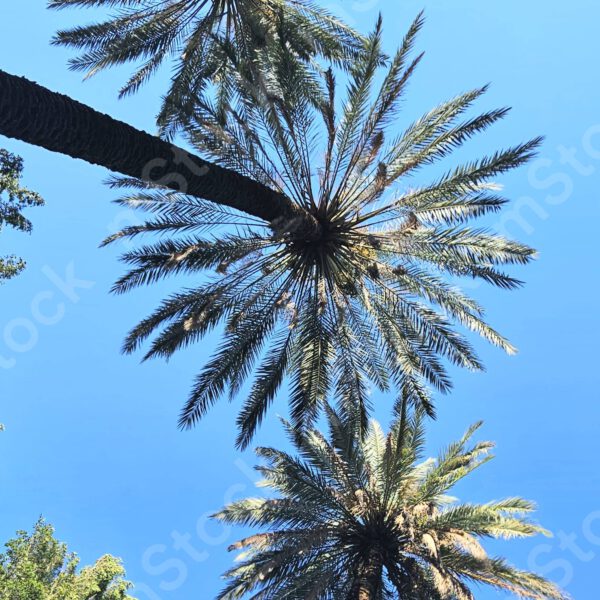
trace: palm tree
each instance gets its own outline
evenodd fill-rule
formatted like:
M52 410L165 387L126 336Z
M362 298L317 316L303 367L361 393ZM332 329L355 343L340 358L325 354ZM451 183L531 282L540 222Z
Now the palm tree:
M331 391L342 408L359 406L364 426L369 412L369 388L405 390L411 402L433 413L428 386L447 391L451 385L442 358L474 370L482 367L470 344L452 326L458 322L512 354L514 347L484 321L482 307L459 290L450 278L469 276L510 290L520 283L497 268L499 264L527 263L535 254L530 247L464 224L470 219L500 210L505 202L492 179L528 161L541 140L537 139L453 168L428 185L410 185L407 178L420 168L440 159L506 115L507 109L489 111L469 119L461 116L486 89L467 92L433 109L398 135L391 127L408 81L421 57L409 58L422 18L419 14L390 65L376 94L372 94L381 54L381 20L367 42L367 50L353 68L340 117L333 69L324 70L319 78L288 54L284 47L271 46L273 79L261 82L244 82L245 69L240 63L237 101L218 108L207 93L197 98L193 120L186 128L190 142L214 161L239 172L291 199L301 214L311 215L316 226L304 221L298 227L288 218L266 223L188 196L145 187L122 198L119 202L151 213L145 223L127 228L106 241L160 232L162 239L126 253L123 258L133 268L114 285L118 294L169 276L213 271L212 277L170 297L129 333L123 351L132 352L153 334L157 334L144 358L165 357L199 340L219 324L226 325L223 340L198 377L181 418L182 427L194 424L227 389L234 397L255 367L256 377L240 413L238 445L246 447L286 376L290 377L290 404L293 424L300 428L310 425ZM127 179L114 182L121 187L135 182Z
M229 581L218 598L224 600L239 598L306 600L373 600L397 598L404 600L474 600L471 584L482 584L526 598L542 600L566 598L555 585L534 574L514 568L501 558L488 556L480 542L482 538L523 538L547 532L527 518L534 508L532 502L514 497L482 504L461 503L447 495L454 485L492 458L488 453L493 445L489 442L470 443L481 423L476 424L436 458L423 461L424 434L422 417L396 419L387 436L374 420L363 439L332 410L328 410L329 440L315 429L301 436L289 423L287 427L299 456L270 448L258 448L257 453L266 463L256 469L265 477L261 485L275 492L273 498L249 498L231 504L214 516L222 522L265 529L230 546L230 550L243 550L237 565L225 574Z
M218 85L220 101L225 104L231 96L235 79L231 53L247 58L250 66L259 67L261 55L267 47L284 37L295 59L308 64L318 56L341 63L352 60L361 47L363 40L357 33L310 0L49 0L49 7L59 9L70 7L105 7L117 10L105 21L58 32L53 42L82 50L82 54L71 61L72 68L86 73L88 77L107 67L137 61L138 67L120 91L121 96L134 92L167 60L175 63L171 87L165 97L159 119L164 133L172 133L185 118L199 92L212 84Z

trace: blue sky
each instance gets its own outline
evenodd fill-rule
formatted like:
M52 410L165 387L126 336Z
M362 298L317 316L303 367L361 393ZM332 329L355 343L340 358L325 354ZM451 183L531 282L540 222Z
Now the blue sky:
M454 371L455 392L438 400L439 419L428 428L431 453L459 435L473 420L484 419L483 437L497 441L497 459L457 490L462 500L481 501L518 494L539 502L538 519L556 534L554 538L495 544L492 548L524 568L531 568L559 582L578 600L594 598L600 554L600 453L597 351L599 286L596 248L600 162L600 90L598 74L600 4L592 0L557 2L423 2L388 0L341 1L326 5L365 32L382 11L387 47L392 51L415 14L424 6L428 20L418 43L427 56L412 84L400 122L405 124L440 101L489 81L493 86L478 106L485 109L508 105L515 109L504 122L468 147L473 156L541 134L547 136L537 161L502 180L514 206L489 225L538 248L541 256L534 265L515 271L528 285L512 294L482 287L471 291L488 307L489 319L521 349L515 358L476 342L489 371L481 375ZM123 268L118 261L119 248L98 249L99 241L129 221L130 215L110 202L116 195L102 183L109 175L103 169L0 137L0 145L25 157L25 183L45 196L48 205L31 213L35 228L31 237L2 235L0 256L16 249L30 263L26 272L0 289L0 419L8 428L0 437L0 540L7 540L16 529L29 528L42 513L86 563L107 552L123 558L140 600L210 599L221 586L220 575L232 562L225 549L239 534L207 522L206 516L230 499L254 493L253 454L233 451L235 407L223 401L194 431L183 433L176 429L177 416L192 379L214 344L214 338L177 356L168 364L157 361L140 365L138 356L123 357L118 352L124 333L166 293L178 287L174 281L118 298L107 292ZM47 12L41 1L3 3L0 24L0 67L67 94L150 132L168 74L164 71L134 98L117 102L115 93L128 70L116 70L85 82L65 68L70 52L48 45L55 29L91 19L91 12ZM278 402L256 439L261 445L284 444L276 414L286 412L284 399ZM376 417L388 420L389 399L377 398ZM478 596L481 600L503 597L487 591Z

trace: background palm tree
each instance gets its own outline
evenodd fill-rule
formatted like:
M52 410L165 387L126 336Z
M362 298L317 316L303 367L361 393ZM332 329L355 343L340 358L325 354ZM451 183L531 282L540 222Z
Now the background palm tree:
M497 557L489 557L479 541L483 538L521 538L547 532L527 519L534 507L531 502L514 497L482 504L461 503L447 495L455 484L491 459L491 442L470 443L480 424L473 425L459 441L452 444L435 459L423 460L424 431L421 417L397 419L386 436L374 420L363 440L331 410L328 410L329 440L315 429L300 436L292 426L286 425L298 452L298 457L272 448L258 448L257 453L266 463L256 468L265 477L261 485L276 493L274 497L245 499L227 506L215 516L226 523L260 528L264 530L234 544L229 550L244 550L237 565L225 574L229 582L218 598L229 600L236 598L358 600L401 598L405 600L474 600L471 584L484 584L528 599L559 599L566 598L555 585L532 573L519 570Z
M227 327L222 342L197 379L180 421L185 427L195 423L227 389L234 396L256 366L256 378L239 415L239 446L246 446L287 374L291 377L290 401L293 424L300 428L310 425L329 392L334 392L342 408L359 406L363 426L369 411L369 388L405 390L410 401L433 414L428 384L445 392L451 385L441 358L474 370L482 367L469 343L453 329L455 320L511 353L515 348L484 321L482 308L447 279L466 275L510 290L520 283L499 270L497 265L528 262L534 255L532 248L465 224L469 219L500 210L505 201L491 179L528 161L540 140L535 140L453 168L429 185L409 186L406 180L420 168L447 156L450 152L506 115L507 109L493 110L468 119L462 115L486 89L465 93L437 107L398 134L391 127L407 84L421 57L408 58L422 21L418 16L391 62L378 91L373 89L381 54L381 21L368 41L366 51L353 67L341 113L332 68L317 76L288 54L284 46L271 46L273 76L269 81L245 82L246 70L240 64L237 101L218 108L208 93L197 98L193 118L186 128L190 142L214 160L290 197L299 212L311 215L317 227L292 226L293 221L260 222L183 195L160 190L143 189L119 200L153 215L143 224L129 227L107 240L159 232L163 239L127 253L122 258L133 267L113 288L118 294L169 276L213 270L215 276L166 299L158 309L130 332L123 349L131 353L151 336L157 334L145 357L167 356L198 340L221 322ZM114 184L124 187L134 181L121 179Z
M309 64L317 56L342 64L353 59L362 46L362 37L322 7L305 0L49 0L49 8L82 7L105 7L117 10L105 21L58 32L53 42L83 50L82 54L71 61L71 68L85 72L88 77L110 66L136 61L139 66L121 90L120 96L136 91L166 60L175 63L171 86L165 97L159 118L163 133L172 133L193 109L194 98L210 85L217 84L219 100L224 106L233 94L236 80L232 55L242 57L255 74L266 76L261 59L265 49L285 38L294 59Z

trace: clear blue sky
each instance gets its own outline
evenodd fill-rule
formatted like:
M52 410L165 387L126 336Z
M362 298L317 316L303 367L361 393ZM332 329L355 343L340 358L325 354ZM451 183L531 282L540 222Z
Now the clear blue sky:
M425 5L428 20L419 44L428 53L407 98L404 122L460 91L492 81L492 88L479 107L514 106L513 113L487 136L471 145L472 156L540 134L547 136L538 161L505 179L506 193L516 200L512 221L490 223L539 249L541 257L533 266L515 272L528 283L522 291L509 293L483 288L472 291L488 307L490 320L520 347L520 355L510 358L478 342L489 371L485 374L455 373L455 394L438 400L439 418L429 429L431 452L460 434L470 422L485 419L484 437L497 441L497 459L458 490L462 500L480 501L518 494L538 501L540 521L556 533L556 538L498 544L493 547L524 568L532 568L562 583L577 600L597 599L597 571L600 564L600 406L598 395L598 239L600 152L600 89L598 74L600 5L595 0L482 2L478 0L424 2L389 0L340 1L329 6L365 32L382 10L389 50L395 46L414 15ZM0 419L8 428L0 437L0 540L7 540L17 528L30 528L40 513L56 526L58 534L88 563L107 551L123 558L140 600L210 599L221 586L220 575L232 562L225 549L239 534L206 523L205 516L229 499L252 493L254 454L233 450L235 407L222 402L195 430L183 434L176 429L177 416L193 376L206 357L214 339L187 350L167 364L158 361L139 365L139 356L121 357L118 350L125 332L176 284L167 283L123 297L112 297L107 290L124 268L117 262L118 249L98 249L99 241L127 222L128 215L110 202L115 194L102 184L106 170L0 137L0 146L22 155L26 162L26 185L42 193L48 204L31 213L35 226L32 237L3 236L0 255L16 248L30 263L26 273L0 289ZM92 17L82 12L49 13L40 1L3 2L0 11L0 65L4 70L29 77L140 127L152 130L160 92L166 88L166 72L131 100L116 101L116 89L127 71L107 73L84 83L65 67L69 52L48 45L55 29ZM284 444L275 413L286 413L283 400L270 415L257 440L263 445ZM387 421L389 401L382 398L375 416ZM80 283L75 289L61 285L69 270ZM477 597L486 600L503 596L486 592Z

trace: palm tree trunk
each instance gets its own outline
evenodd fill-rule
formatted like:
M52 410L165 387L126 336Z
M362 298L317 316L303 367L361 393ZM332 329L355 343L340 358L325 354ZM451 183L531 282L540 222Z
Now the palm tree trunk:
M111 171L137 178L237 209L280 227L289 227L289 221L306 221L307 216L288 197L236 172L208 162L162 140L114 119L68 97L51 91L29 80L0 71L0 134L106 167Z
M382 578L383 564L381 556L376 552L371 552L361 566L355 578L350 594L349 600L376 600L382 584Z

